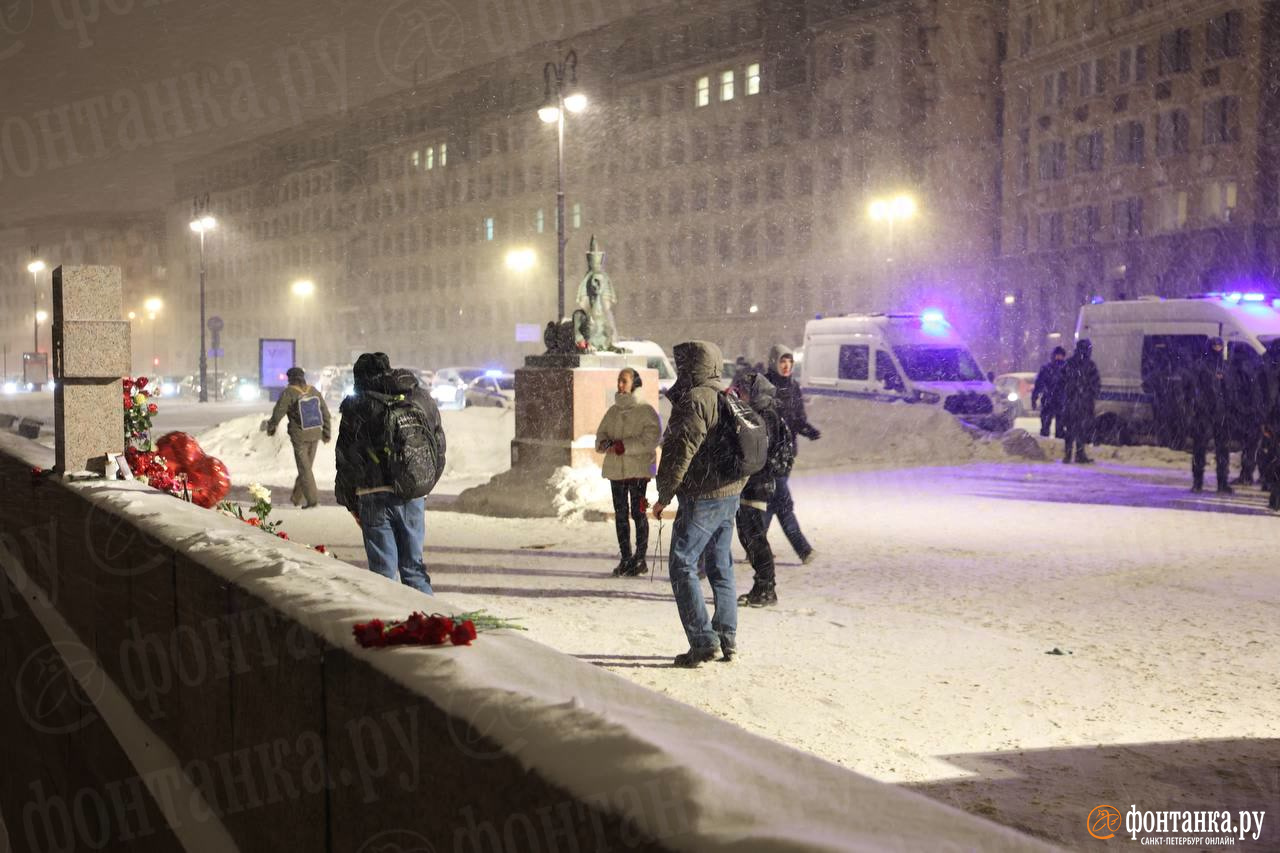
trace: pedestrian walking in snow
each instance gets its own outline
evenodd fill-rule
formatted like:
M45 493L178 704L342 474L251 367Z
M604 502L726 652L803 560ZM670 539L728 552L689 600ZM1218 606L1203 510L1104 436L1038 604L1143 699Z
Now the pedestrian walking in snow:
M1091 357L1092 347L1090 339L1083 339L1077 342L1075 353L1063 365L1063 392L1064 396L1063 417L1065 436L1064 463L1072 463L1074 447L1074 462L1083 464L1093 462L1085 453L1085 446L1092 436L1095 405L1100 389L1100 374Z
M648 485L656 469L656 451L661 435L660 416L652 405L637 399L643 384L637 371L628 367L619 372L614 404L606 413L596 431L596 451L603 454L602 475L610 481L621 560L611 573L615 576L640 576L648 573L646 555L649 535L646 494ZM635 546L632 550L630 522L635 524Z
M321 394L312 386L307 383L304 370L296 365L286 372L288 384L279 397L267 425L267 435L274 436L280 420L288 418L287 433L290 439L297 469L297 474L291 496L292 505L307 509L318 506L319 496L312 469L318 444L322 441L327 444L331 439L331 420L329 410Z
M774 387L777 409L792 434L793 457L797 452L798 435L810 440L819 440L821 432L807 421L801 387L793 378L794 354L790 348L780 344L772 347L769 354L769 365L765 377ZM788 476L775 477L775 486L764 521L766 532L775 514L788 541L802 563L809 564L815 557L815 551L802 532L795 514L794 501L789 487Z
M1192 492L1202 492L1208 445L1212 442L1214 446L1217 490L1220 494L1234 492L1229 483L1230 393L1223 339L1215 337L1209 339L1204 355L1189 365L1184 375L1183 384L1187 396L1189 416L1188 429L1192 442Z
M673 351L678 378L667 394L672 406L669 424L662 442L661 460L657 475L658 500L653 507L653 517L661 521L666 506L678 495L679 501L669 552L669 574L679 614L690 648L675 658L675 666L692 668L715 657L717 645L727 661L736 651L737 599L731 550L734 520L747 475L726 480L723 463L716 451L724 451L717 428L721 422L721 351L715 344L701 341L678 343ZM699 558L705 550L711 553L705 569L713 591L714 615L708 618L697 574Z
M736 377L730 390L760 415L768 433L768 452L765 467L750 477L743 490L736 516L738 536L752 566L754 574L752 590L738 598L739 606L771 606L777 604L775 561L767 536L767 522L768 502L776 487L776 478L789 476L794 458L793 438L776 405L774 386L762 374L754 371L743 371Z
M1229 427L1229 436L1241 445L1241 471L1235 483L1253 485L1266 410L1264 391L1264 380L1261 360L1250 344L1236 343L1230 346L1227 367L1227 379Z
M1050 361L1043 365L1037 375L1031 397L1031 404L1033 409L1039 406L1041 423L1040 436L1049 437L1051 424L1056 420L1055 438L1064 438L1062 411L1064 402L1062 369L1066 358L1066 351L1062 346L1054 347Z
M433 488L444 468L446 443L438 408L410 370L393 370L385 353L363 353L353 366L355 393L342 400L340 429L336 449L337 475L335 489L338 502L350 511L361 528L369 569L427 594L433 593L423 559L425 532L425 496Z

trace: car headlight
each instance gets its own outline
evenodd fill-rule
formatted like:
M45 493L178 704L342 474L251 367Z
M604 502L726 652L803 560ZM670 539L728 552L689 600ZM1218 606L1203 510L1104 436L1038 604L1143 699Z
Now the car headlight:
M18 387L16 382L9 381L4 383L3 390L4 394L12 394L17 393Z
M441 385L432 388L430 392L432 397L438 402L451 402L456 399L456 390L453 386Z
M1015 392L1009 392L1006 397L1007 401L1012 403L1019 401L1019 395Z
M258 399L260 395L260 389L255 385L241 385L238 391L239 398L244 401L250 401Z
M174 394L177 390L175 385L169 383L161 384L161 396L169 396Z
M932 405L939 403L941 400L941 396L937 393L926 391L918 391L918 397L921 402Z

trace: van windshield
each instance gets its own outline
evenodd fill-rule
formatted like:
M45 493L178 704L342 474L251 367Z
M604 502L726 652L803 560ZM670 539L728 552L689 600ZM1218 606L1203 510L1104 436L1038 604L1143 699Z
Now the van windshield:
M936 382L981 381L985 378L977 364L967 350L959 347L939 347L924 345L904 345L892 347L906 374L912 381Z
M665 359L651 356L647 358L647 368L657 370L660 380L665 380L673 378L667 366Z

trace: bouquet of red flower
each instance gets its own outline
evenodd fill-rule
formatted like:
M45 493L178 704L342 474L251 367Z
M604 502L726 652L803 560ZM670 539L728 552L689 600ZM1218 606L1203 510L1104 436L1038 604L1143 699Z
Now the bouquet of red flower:
M443 645L447 641L455 645L469 645L477 636L477 631L501 628L525 629L515 622L491 616L484 611L475 611L448 617L438 614L426 615L420 612L413 612L406 620L387 623L377 619L355 624L353 634L359 646L370 648L400 645Z

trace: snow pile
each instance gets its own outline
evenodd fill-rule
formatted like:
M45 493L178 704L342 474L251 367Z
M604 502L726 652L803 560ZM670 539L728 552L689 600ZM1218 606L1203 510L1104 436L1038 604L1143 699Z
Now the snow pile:
M806 400L806 409L810 422L822 432L822 438L814 443L802 439L796 466L800 470L857 467L868 468L949 465L980 461L1000 461L1012 456L1040 460L1045 457L1037 442L1024 440L1025 431L1012 430L1004 436L993 435L968 427L940 407L917 404L880 402L849 398L809 396Z
M582 467L563 466L540 473L509 470L497 475L490 482L462 491L455 506L459 511L493 517L581 519L588 511L612 514L612 502L609 481L602 477L600 466L591 465Z
M253 483L291 487L297 474L291 445L283 424L273 438L260 429L264 418L259 415L247 415L230 420L199 434L196 439L207 453L222 460L228 467L233 485L244 486ZM489 408L468 408L461 411L441 412L446 438L446 468L443 479L466 480L485 479L509 468L510 443L514 435L514 413L512 409ZM313 471L318 487L333 489L336 473L334 442L317 447ZM340 418L333 425L335 441Z

